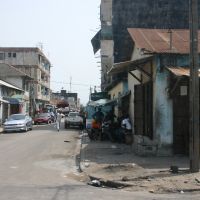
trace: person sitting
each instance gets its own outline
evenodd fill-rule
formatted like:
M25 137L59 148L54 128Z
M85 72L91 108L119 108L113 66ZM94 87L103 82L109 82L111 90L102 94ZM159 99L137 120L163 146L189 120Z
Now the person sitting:
M127 132L131 133L132 131L132 127L128 113L122 121L121 124L122 128L124 128Z
M101 141L101 130L102 124L104 117L104 116L103 112L102 112L100 107L99 107L97 112L95 112L92 116L93 119L92 124L92 131L91 129L92 134L92 138L95 140L100 139Z
M103 118L104 120L104 116L103 112L102 112L100 107L99 107L97 112L95 112L92 116L93 119L98 123L102 124Z

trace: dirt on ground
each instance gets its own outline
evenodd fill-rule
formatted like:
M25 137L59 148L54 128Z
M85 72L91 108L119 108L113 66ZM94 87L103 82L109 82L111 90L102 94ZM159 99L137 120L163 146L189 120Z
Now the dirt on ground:
M200 192L200 173L189 173L189 160L187 156L156 157L148 156L150 157L143 157L135 155L131 146L129 146L122 144L115 144L107 142L89 141L87 138L82 141L80 157L80 167L85 174L91 179L88 180L99 180L102 184L102 186L105 186L105 183L109 182L109 185L113 185L114 188L115 184L121 186L116 188L122 188L126 190L133 191L148 191L152 193L160 193L177 192L181 193L190 192ZM87 182L88 178L84 180Z

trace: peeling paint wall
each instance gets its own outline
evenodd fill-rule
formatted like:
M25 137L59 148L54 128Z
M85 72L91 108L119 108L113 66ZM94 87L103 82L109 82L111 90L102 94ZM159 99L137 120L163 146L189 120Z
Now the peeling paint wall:
M168 80L169 72L165 71L166 70L161 70L160 65L160 61L161 60L157 59L155 64L157 65L154 75L154 86L153 91L154 89L153 110L153 123L154 137L158 142L158 154L164 155L167 154L172 154L173 136L173 108L172 99L169 98L168 95L167 91L169 83L168 84L169 78Z

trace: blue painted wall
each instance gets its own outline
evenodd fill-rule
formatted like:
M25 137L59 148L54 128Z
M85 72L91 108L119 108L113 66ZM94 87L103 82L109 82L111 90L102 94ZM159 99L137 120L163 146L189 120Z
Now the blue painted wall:
M160 59L158 56L156 59L155 65L156 65L155 69L156 69L154 77L154 100L153 98L154 103L153 107L154 113L153 112L154 120L153 119L154 127L154 138L158 140L158 154L172 154L173 134L173 110L172 99L169 99L167 91L169 78L168 80L169 73L165 70L160 69L162 68L161 64Z
M153 98L154 103L153 108L154 112L153 114L154 118L153 122L154 128L154 138L157 139L159 144L158 151L159 154L172 154L173 136L173 104L172 99L169 98L168 93L169 84L170 78L169 80L170 72L164 67L167 66L188 66L189 64L189 56L187 55L170 55L164 54L166 55L159 55L155 57L155 62L154 85L154 100Z

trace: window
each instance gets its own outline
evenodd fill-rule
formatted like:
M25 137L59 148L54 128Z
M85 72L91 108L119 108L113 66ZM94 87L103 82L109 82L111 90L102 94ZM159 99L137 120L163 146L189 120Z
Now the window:
M4 60L5 58L5 53L0 53L0 60Z
M13 57L16 58L16 53L13 53Z
M8 55L9 58L13 55L9 52Z

